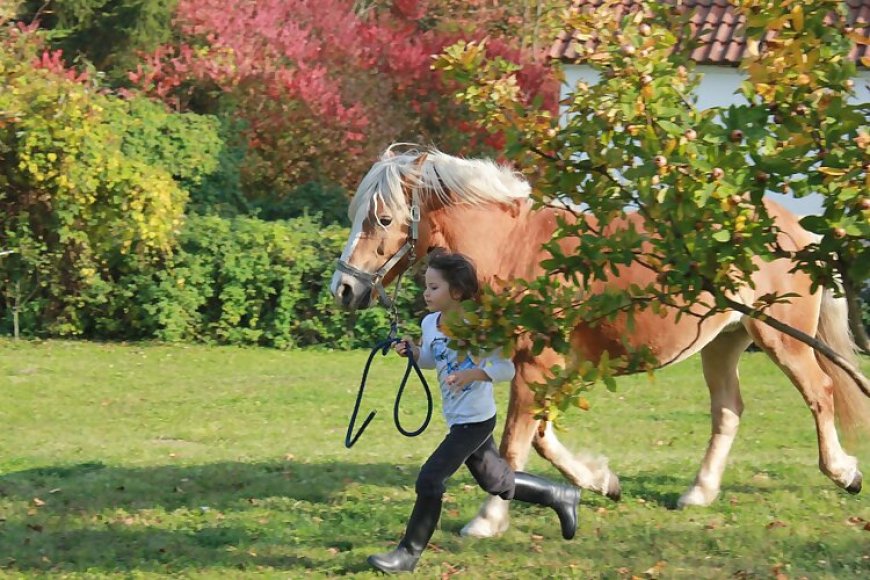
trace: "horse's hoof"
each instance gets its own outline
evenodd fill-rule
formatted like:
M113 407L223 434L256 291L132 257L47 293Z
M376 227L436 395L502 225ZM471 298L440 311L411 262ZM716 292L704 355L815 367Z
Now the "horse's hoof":
M714 492L707 492L698 486L694 486L681 496L677 502L677 509L684 509L688 507L706 507L713 503L718 495L718 490Z
M464 537L487 538L495 537L500 535L507 530L508 526L507 522L500 524L494 524L482 518L475 518L461 529L460 535Z
M621 500L621 487L619 479L615 474L612 474L608 483L608 488L606 492L605 496L613 501L617 502Z
M846 491L851 494L857 494L861 492L862 486L862 482L863 478L861 473L862 472L858 471L849 485L845 487Z

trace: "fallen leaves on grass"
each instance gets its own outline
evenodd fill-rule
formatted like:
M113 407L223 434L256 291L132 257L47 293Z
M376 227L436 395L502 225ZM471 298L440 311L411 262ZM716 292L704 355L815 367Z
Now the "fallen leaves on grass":
M446 570L441 574L441 579L444 580L462 572L463 568L456 566L446 562L441 563Z
M859 527L865 531L870 531L870 522L859 516L852 516L848 518L846 524L854 526Z
M787 568L787 564L777 563L770 569L775 579L776 580L787 580L789 579L788 575L783 572L783 568Z
M661 574L667 565L667 561L659 561L643 572L644 578L658 578Z

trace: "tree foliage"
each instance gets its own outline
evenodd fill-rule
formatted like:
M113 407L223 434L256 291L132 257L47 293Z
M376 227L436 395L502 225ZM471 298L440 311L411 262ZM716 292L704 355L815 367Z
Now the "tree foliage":
M235 115L244 121L247 147L243 171L243 188L257 206L265 196L282 199L308 183L341 184L350 190L383 146L393 141L433 142L452 150L495 150L501 139L473 127L464 106L453 101L441 75L431 71L431 56L469 31L465 28L445 25L448 19L429 12L429 3L416 0L389 2L352 2L348 0L249 1L181 0L177 11L181 43L161 46L130 76L137 86L181 110L214 111ZM526 61L523 83L530 95L541 94L549 78L540 63ZM521 61L519 48L502 39L490 43L494 50Z
M870 231L868 104L849 104L855 65L845 57L851 42L865 40L846 29L840 0L793 3L746 0L735 3L746 16L749 44L771 29L779 34L741 65L749 78L741 90L747 102L724 109L698 110L691 97L701 77L686 56L685 41L674 21L685 17L675 8L644 1L638 11L616 21L611 10L566 13L562 27L577 30L586 44L578 48L586 61L601 73L601 81L592 87L580 82L564 102L565 116L528 108L517 97L515 66L502 60L488 58L479 43L453 45L436 63L465 87L457 96L479 115L480 124L508 135L507 152L535 181L537 203L567 202L587 209L595 219L560 224L541 278L517 282L512 292L487 297L479 320L491 330L472 329L456 337L476 343L498 343L519 332L529 332L539 349L546 346L567 355L569 330L578 325L668 304L690 315L679 303L696 304L705 292L713 298L705 306L709 314L734 308L764 320L766 308L789 297L768 296L750 308L730 299L749 283L761 260L790 257L820 285L835 289L838 282L858 286L868 277L867 239ZM601 378L612 387L612 374L656 366L642 351L625 360L578 361L570 369L554 369L553 379L534 388L543 413L551 418L582 397L579 393ZM800 197L816 191L824 197L824 214L801 222L821 240L794 254L777 244L776 228L761 201L765 195L784 191ZM657 283L624 291L587 292L631 262L657 272ZM632 210L641 213L645 230L609 227ZM576 252L564 254L558 242L576 240ZM569 290L561 283L567 278L577 285Z
M22 22L39 24L46 31L52 48L60 49L64 66L88 67L92 75L106 75L112 87L132 85L178 110L219 116L225 143L220 171L191 192L195 211L229 214L248 212L279 218L311 213L311 192L322 192L326 206L337 205L386 145L396 141L433 143L447 150L469 154L498 155L505 138L475 127L465 106L451 99L452 88L440 73L431 71L431 56L458 39L489 39L487 51L519 64L518 80L527 99L541 98L550 109L555 108L556 90L541 49L550 43L540 31L562 3L556 0L471 0L463 3L452 0L268 0L264 1L168 0L25 0L16 14ZM319 213L326 219L335 213L328 207Z
M171 253L176 232L181 225L187 194L181 182L195 182L216 163L213 158L220 146L209 120L179 116L166 120L167 113L135 100L123 100L102 90L94 77L65 68L57 53L46 52L31 26L3 27L0 36L0 247L18 250L2 262L2 286L8 304L20 303L21 294L35 294L33 310L49 333L78 334L86 327L75 312L110 280L115 262L131 259L154 262ZM145 144L149 130L158 126L164 141ZM174 164L186 161L197 162L196 169ZM197 137L189 143L174 131Z
M178 0L26 0L18 11L18 17L29 23L37 20L42 28L51 32L50 39L54 48L62 50L71 59L84 57L98 70L105 72L113 82L125 82L127 72L135 67L139 60L139 53L151 51L170 40L172 31L170 23Z
M190 216L180 234L178 248L162 269L128 268L118 277L112 299L104 309L99 330L101 336L264 346L283 348L306 346L341 348L368 346L376 337L385 335L389 328L388 314L376 308L351 319L335 304L328 287L333 270L334 259L347 237L347 229L334 225L324 226L309 217L267 222L249 217ZM403 291L406 306L414 290L409 287ZM402 314L412 317L407 305Z

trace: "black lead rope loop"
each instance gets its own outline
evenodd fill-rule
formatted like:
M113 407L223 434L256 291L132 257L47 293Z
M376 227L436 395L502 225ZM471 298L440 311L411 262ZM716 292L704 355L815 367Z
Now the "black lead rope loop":
M359 410L371 364L376 353L380 351L383 356L387 355L393 344L400 342L405 342L408 349L408 363L402 380L398 390L394 408L394 421L399 432L408 437L418 436L428 427L433 411L433 401L431 391L425 378L417 363L411 355L411 344L396 338L397 328L396 324L392 324L390 333L387 339L377 344L370 352L363 372L360 385L346 435L345 442L346 448L350 448L356 443L375 416L375 411L370 412L362 424L358 432L352 436ZM413 431L408 431L402 427L399 416L399 409L404 390L412 368L416 371L427 397L427 414L420 428Z
M405 437L412 437L420 435L427 428L432 416L433 410L433 401L431 392L422 372L417 363L412 355L411 345L408 341L404 341L408 350L408 363L395 400L393 416L396 427ZM399 416L399 409L406 384L412 368L413 368L421 382L427 397L427 413L425 419L422 424L417 430L411 431L407 431L402 427Z
M374 356L384 345L389 349L390 340L377 344L371 351L365 366L354 407L348 427L345 440L345 444L346 448L351 448L358 440L373 419L376 413L373 411L369 413L356 435L352 436L353 431L363 395L368 373Z

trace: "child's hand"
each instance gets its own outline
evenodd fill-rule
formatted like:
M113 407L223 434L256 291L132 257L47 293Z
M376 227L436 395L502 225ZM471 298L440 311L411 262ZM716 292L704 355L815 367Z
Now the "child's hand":
M417 357L415 350L416 350L412 343L410 338L407 337L394 344L393 348L399 355L403 357L407 357L409 353L414 356L415 361Z
M463 388L475 381L485 380L489 380L489 378L481 369L475 368L473 369L459 370L447 376L445 382L448 387L452 392L457 393L461 392Z

